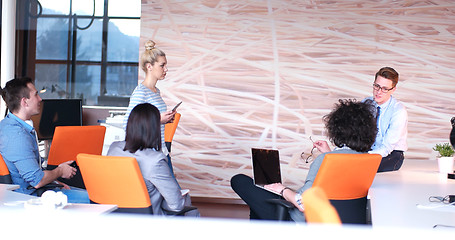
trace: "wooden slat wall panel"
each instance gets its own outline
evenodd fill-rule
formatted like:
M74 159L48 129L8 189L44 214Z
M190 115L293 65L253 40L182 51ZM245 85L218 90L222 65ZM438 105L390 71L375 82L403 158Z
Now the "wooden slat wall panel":
M417 1L303 1L279 0L260 1L254 0L200 1L142 0L141 47L148 38L156 41L159 48L166 52L169 70L166 79L158 84L169 107L183 99L180 109L182 117L174 139L172 156L179 182L195 196L236 197L230 188L229 180L232 175L241 172L251 175L250 147L279 148L286 185L296 188L302 186L308 167L300 158L301 152L311 150L310 135L314 139L325 139L322 116L328 113L339 98L355 98L360 100L372 94L372 84L375 72L382 66L393 66L401 75L395 96L406 104L409 116L409 131L407 159L434 159L431 148L436 143L448 140L451 116L455 116L454 80L455 72L455 3L449 0Z

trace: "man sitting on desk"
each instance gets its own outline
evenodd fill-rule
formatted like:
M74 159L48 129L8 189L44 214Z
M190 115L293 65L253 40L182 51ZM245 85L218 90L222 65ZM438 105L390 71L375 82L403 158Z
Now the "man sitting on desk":
M404 159L404 153L407 149L407 111L403 104L392 96L396 89L396 86L398 82L399 75L392 67L383 67L376 73L373 85L373 97L367 97L364 101L368 99L373 100L377 111L377 121L378 131L375 143L373 145L370 153L376 153L383 156L378 172L393 171L400 169Z
M58 177L67 178L72 178L75 174L77 170L69 165L74 161L62 163L58 167L51 171L43 170L36 135L31 120L31 116L40 113L40 107L41 99L35 87L30 78L25 77L13 79L6 83L5 89L1 89L1 94L10 112L0 123L0 153L5 161L11 176L13 183L21 187L16 191L27 194L35 194L35 190L55 181ZM70 189L67 185L61 184L64 185L63 189L53 189L61 192L68 196L68 202L75 203L89 203L88 193L84 190Z

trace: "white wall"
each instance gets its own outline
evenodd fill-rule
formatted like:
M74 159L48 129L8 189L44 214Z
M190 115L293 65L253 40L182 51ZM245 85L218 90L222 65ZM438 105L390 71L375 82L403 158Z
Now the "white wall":
M2 0L2 28L1 51L1 72L0 81L2 89L5 86L6 82L13 78L14 78L15 62L15 34L16 0ZM0 101L0 119L4 119L4 114L6 110L6 106L2 98Z

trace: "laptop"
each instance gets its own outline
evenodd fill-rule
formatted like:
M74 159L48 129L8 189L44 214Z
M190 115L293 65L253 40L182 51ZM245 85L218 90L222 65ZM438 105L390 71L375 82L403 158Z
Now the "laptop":
M281 177L279 155L279 150L267 149L252 148L252 154L253 174L254 184L259 187L265 189L264 185L275 183L281 183ZM279 194L275 192L269 191L277 194Z

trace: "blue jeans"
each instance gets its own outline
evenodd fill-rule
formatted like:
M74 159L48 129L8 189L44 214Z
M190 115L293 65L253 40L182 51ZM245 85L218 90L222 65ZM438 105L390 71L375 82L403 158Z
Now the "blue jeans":
M90 200L88 194L86 190L74 187L71 187L71 189L61 189L55 190L56 192L60 191L67 196L68 200L68 203L90 203Z

